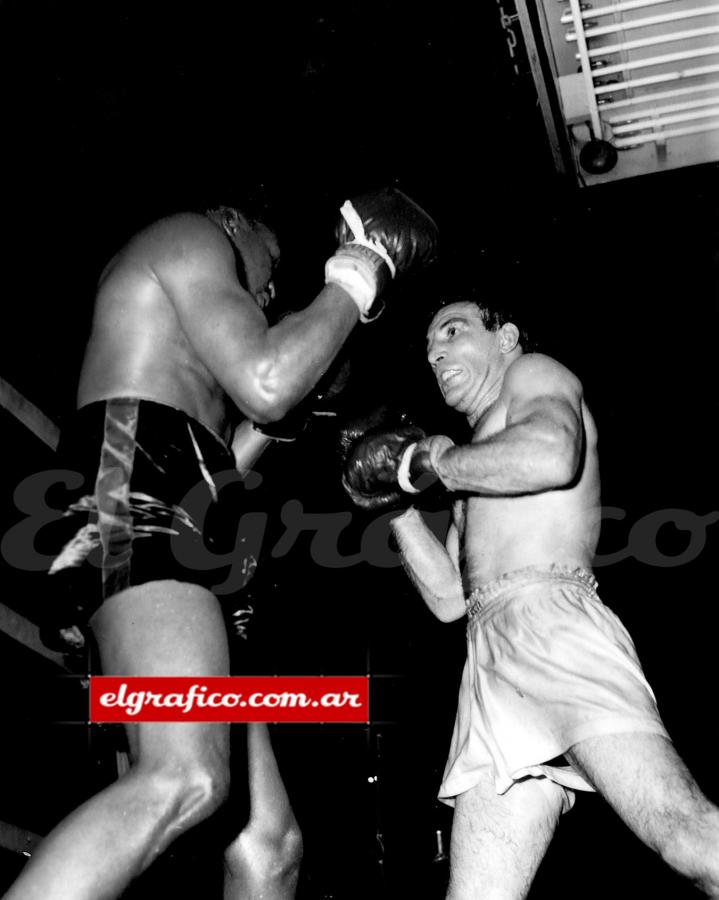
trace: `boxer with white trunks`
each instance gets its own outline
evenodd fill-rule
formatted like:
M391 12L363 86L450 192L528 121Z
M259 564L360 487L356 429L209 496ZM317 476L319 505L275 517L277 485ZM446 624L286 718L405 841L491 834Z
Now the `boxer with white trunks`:
M627 630L599 599L591 570L600 528L600 486L596 427L577 377L553 358L529 351L528 339L510 312L480 295L455 297L440 308L427 330L428 359L446 404L464 415L473 432L470 442L458 446L445 435L424 436L414 425L375 430L349 446L342 483L356 505L370 509L408 507L391 521L405 569L430 610L443 622L467 617L467 654L449 755L439 797L455 807L451 841L449 899L517 900L526 896L560 817L573 804L576 790L595 790L606 798L629 827L670 865L712 897L719 897L719 810L702 793L669 739ZM413 503L430 482L438 483L450 494L454 516L444 545L436 538Z

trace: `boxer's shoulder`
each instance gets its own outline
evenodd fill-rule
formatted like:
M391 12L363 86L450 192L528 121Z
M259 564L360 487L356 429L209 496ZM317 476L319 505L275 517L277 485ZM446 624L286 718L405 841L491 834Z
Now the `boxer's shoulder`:
M204 215L193 212L183 212L161 218L149 224L134 234L106 266L100 279L101 284L113 275L126 274L131 271L153 273L188 267L211 267L223 263L232 264L232 252L228 242L220 229Z
M564 365L553 358L541 353L526 353L517 358L506 370L503 387L505 393L513 391L536 393L550 392L560 388L564 390L571 389L576 392L581 392L581 385L576 375Z
M139 232L128 243L124 252L129 258L137 261L149 262L156 267L190 263L215 262L219 259L232 259L232 252L224 233L204 215L193 212L182 212L155 221Z

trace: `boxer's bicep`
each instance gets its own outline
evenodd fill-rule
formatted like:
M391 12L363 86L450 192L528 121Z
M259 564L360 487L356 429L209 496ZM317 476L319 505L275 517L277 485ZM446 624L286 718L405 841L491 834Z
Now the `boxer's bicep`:
M213 246L212 239L204 242L199 241L184 254L163 265L157 272L160 283L172 303L183 331L198 358L243 413L251 418L261 418L266 415L269 399L262 390L263 372L271 366L267 321L251 295L241 287L236 277L231 252L224 246Z
M520 361L526 364L522 366L516 364L509 369L507 379L507 429L523 433L528 441L533 441L534 457L538 455L537 444L545 441L554 453L566 457L572 466L577 465L583 441L582 396L582 386L578 379L564 367L547 357L534 353Z
M266 340L267 324L262 313L248 294L243 296L241 289L233 290L212 280L196 280L174 300L182 327L197 355L242 412L252 419L263 419L266 413L266 407L271 400L263 390L263 372L271 367Z
M505 389L507 400L507 426L533 422L551 427L564 429L569 432L576 432L581 426L582 387L578 379L566 368L548 357L538 354L531 354L521 358L510 367L505 378Z

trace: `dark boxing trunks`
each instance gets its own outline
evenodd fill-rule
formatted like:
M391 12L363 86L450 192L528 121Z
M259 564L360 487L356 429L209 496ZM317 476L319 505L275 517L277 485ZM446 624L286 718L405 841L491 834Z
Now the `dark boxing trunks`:
M65 484L59 506L63 516L45 528L41 540L48 542L53 560L49 573L52 580L45 631L54 634L83 626L106 599L130 586L157 580L173 579L204 586L221 597L242 590L256 567L251 535L241 533L240 518L243 505L243 487L235 469L232 454L216 434L181 411L155 402L135 399L114 399L93 403L79 410L74 421L63 433L59 451L59 464Z

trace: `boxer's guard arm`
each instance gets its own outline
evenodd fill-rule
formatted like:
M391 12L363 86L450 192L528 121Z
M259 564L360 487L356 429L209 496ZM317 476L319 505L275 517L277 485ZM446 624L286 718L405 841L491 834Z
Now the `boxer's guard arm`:
M244 420L235 430L232 441L231 449L235 460L235 467L243 479L251 472L255 464L267 447L273 442L272 438L268 437L256 430L250 420Z
M559 489L568 485L575 477L581 458L583 435L581 411L581 386L574 375L554 360L538 354L520 357L507 371L503 391L506 398L507 414L505 427L486 439L433 453L424 441L419 444L416 453L428 450L432 469L448 490L475 493L490 496L516 496Z
M286 416L277 422L267 423L253 423L253 428L269 440L282 443L293 443L311 428L312 423L319 420L336 418L338 414L338 400L347 385L351 368L349 357L341 351L328 369L306 397L301 400Z
M399 546L402 563L412 582L430 611L442 622L454 621L464 616L466 611L462 581L458 566L458 551L456 529L450 525L447 547L443 546L426 524L420 512L414 508L410 508L401 515L391 520L390 524Z
M251 470L254 465L270 444L277 443L293 443L303 429L283 431L282 427L287 419L281 419L275 426L271 425L266 426L266 432L262 426L249 420L245 420L236 428L233 436L231 449L235 460L236 469L244 479Z
M154 264L154 274L174 306L183 329L196 353L243 414L257 422L278 421L307 394L326 369L360 318L356 305L342 288L333 284L326 285L308 307L270 328L264 315L253 298L237 281L233 253L222 233L205 217L188 215L158 251L160 261Z

